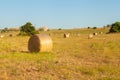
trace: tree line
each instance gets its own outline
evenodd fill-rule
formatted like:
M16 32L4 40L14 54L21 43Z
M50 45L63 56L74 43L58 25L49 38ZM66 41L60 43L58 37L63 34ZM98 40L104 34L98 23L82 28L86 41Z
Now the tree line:
M19 27L21 28L19 29L20 31L19 35L32 35L40 33L39 32L39 31L35 29L35 25L34 27L31 22L27 22L27 23ZM120 32L120 22L116 22L110 25L108 25L106 26L110 28L108 33L113 33ZM13 30L11 29L5 28L1 30L1 32L5 32L10 30L11 31ZM93 27L93 29L97 29L97 27ZM88 29L90 28L89 26ZM105 26L104 25L104 27L105 27ZM14 30L15 32L15 29ZM17 29L16 30L17 32Z

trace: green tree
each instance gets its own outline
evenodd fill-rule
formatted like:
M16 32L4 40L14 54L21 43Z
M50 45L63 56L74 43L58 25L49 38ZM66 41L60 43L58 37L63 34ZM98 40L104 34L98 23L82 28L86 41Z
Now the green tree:
M93 29L97 29L97 27L93 27Z
M120 32L120 22L116 22L112 24L110 30L109 29L110 34L112 32Z
M106 27L109 28L112 26L108 24Z
M90 27L87 28L90 29Z
M8 30L8 28L6 27L0 31L2 32L1 33L9 31Z
M20 34L18 35L33 35L37 33L38 33L35 29L35 27L29 22L26 23L26 24L20 27Z

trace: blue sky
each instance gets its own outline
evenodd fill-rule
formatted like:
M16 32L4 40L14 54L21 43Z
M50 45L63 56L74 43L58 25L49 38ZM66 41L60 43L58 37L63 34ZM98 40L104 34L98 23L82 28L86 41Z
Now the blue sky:
M41 27L42 26L47 26L50 28L78 28L82 27L95 26L99 27L116 22L116 21L120 21L120 0L0 0L0 28L11 27L18 27L25 24L26 22L30 22L37 28Z

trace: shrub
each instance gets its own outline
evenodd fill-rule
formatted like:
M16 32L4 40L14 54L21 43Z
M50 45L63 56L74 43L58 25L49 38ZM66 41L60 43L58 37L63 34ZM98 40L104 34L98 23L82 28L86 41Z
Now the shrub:
M1 32L2 33L9 31L8 30L7 26L6 28L2 29Z
M111 33L116 32L120 32L120 22L116 22L112 24L110 29L109 32Z
M90 29L90 27L87 28Z
M62 28L57 29L60 30L62 30Z
M97 29L97 27L93 27L93 29Z
M26 23L26 24L20 27L20 31L19 35L33 35L38 33L38 31L36 31L34 26L31 26L33 25L29 22Z

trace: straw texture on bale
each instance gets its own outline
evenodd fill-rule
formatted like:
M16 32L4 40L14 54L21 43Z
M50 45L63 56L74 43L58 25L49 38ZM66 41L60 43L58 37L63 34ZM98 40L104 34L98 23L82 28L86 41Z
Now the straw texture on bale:
M49 35L45 34L37 34L32 36L31 36L28 42L28 50L31 52L47 52L51 51L53 46L51 37Z
M64 38L69 38L70 34L68 33L66 34L64 34Z

